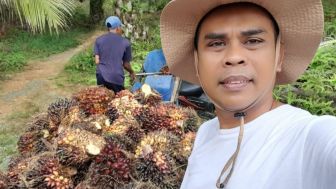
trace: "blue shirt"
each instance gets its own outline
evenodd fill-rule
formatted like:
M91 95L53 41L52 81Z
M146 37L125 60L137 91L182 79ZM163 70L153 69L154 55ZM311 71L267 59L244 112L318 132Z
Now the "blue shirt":
M123 86L124 82L124 75L123 62L130 62L132 58L131 45L129 41L121 36L110 32L97 38L94 47L94 54L99 56L100 61L96 68L97 74L101 74L105 81L115 84Z

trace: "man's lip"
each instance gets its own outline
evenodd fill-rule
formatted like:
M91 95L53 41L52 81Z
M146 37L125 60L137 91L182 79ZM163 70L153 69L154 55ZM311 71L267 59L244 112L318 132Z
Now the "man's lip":
M238 75L236 76L229 76L225 78L222 80L220 80L219 84L232 84L247 83L251 81L252 81L252 79L246 76L242 75Z

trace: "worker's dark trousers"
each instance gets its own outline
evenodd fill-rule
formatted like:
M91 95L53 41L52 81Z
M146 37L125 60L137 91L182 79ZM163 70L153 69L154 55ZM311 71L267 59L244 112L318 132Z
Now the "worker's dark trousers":
M109 89L115 91L113 92L118 93L120 91L125 89L124 86L115 84L105 81L101 74L96 74L97 84L98 85L104 86L105 87Z

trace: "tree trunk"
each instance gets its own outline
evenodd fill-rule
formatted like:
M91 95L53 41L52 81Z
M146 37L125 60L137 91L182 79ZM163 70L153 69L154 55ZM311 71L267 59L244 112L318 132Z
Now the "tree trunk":
M6 22L2 22L1 25L2 23L0 30L0 37L5 35L6 33L6 27L5 29Z
M103 0L90 0L90 12L91 22L94 24L98 23L102 20L104 15L103 4Z

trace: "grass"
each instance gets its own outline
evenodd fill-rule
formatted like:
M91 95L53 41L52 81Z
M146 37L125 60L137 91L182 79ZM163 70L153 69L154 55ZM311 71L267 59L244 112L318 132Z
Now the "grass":
M39 112L40 110L38 106L32 102L28 102L22 106L18 111L1 120L0 125L0 170L4 171L5 170L7 169L7 166L11 157L16 155L18 154L17 147L17 142L19 138L19 135L24 132L25 128L24 126L26 121L30 119L32 114L33 115Z
M84 38L89 31L88 29L80 28L73 29L69 31L60 33L59 35L43 34L32 34L22 30L13 28L6 32L8 33L0 41L0 79L4 79L6 75L17 72L22 70L29 60L39 59L42 58L47 57L53 54L62 52L68 49L76 46L80 44L82 39Z

